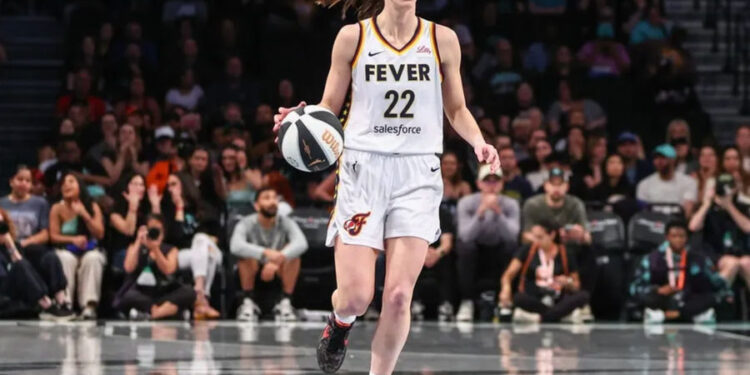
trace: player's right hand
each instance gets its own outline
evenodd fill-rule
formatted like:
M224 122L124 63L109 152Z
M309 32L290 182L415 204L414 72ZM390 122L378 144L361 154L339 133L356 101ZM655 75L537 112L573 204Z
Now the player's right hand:
M274 115L274 126L273 130L274 134L278 135L279 130L282 123L285 117L291 112L297 109L297 108L306 106L306 101L301 101L297 106L289 108L285 107L278 107L278 113ZM275 143L278 143L278 137L275 138Z

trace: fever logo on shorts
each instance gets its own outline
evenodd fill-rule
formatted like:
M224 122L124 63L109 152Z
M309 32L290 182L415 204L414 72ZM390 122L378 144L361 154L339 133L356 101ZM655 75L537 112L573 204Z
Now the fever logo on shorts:
M366 223L367 218L370 216L371 212L363 213L356 214L349 219L344 223L344 229L352 236L357 236L361 232L362 228Z

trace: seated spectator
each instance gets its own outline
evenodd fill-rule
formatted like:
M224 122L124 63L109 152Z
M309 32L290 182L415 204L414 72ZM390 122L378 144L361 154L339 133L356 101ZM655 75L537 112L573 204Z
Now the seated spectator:
M651 5L644 13L648 15L634 26L630 34L630 45L636 45L650 41L662 41L666 39L669 33L665 21L662 17L658 6Z
M516 159L520 162L522 162L530 157L528 148L531 138L532 131L531 126L531 122L528 118L516 117L511 124L511 137L513 141L513 147L516 154Z
M145 57L141 46L137 43L130 43L126 45L125 56L114 61L109 70L107 80L107 91L113 95L119 96L128 94L133 78L141 78L148 83L155 83L159 78L156 72L156 66L148 61Z
M510 118L515 118L525 111L530 109L536 102L533 88L529 82L521 82L516 89L513 98L508 102L497 103L496 106L500 106L500 115L509 118L506 120L501 121L503 122L508 122ZM538 127L532 127L532 129L538 129Z
M681 322L715 322L714 307L724 299L731 297L731 291L722 277L713 270L714 263L697 249L687 249L689 231L686 223L679 221L667 223L666 232L667 242L643 258L637 268L629 293L645 308L644 323Z
M696 211L689 223L689 229L694 232L702 231L701 249L716 263L719 273L731 287L739 273L744 280L747 286L750 287L750 251L746 246L747 235L750 231L750 203L739 198L733 176L729 174L718 175L716 185L707 188L700 207Z
M108 112L101 119L98 137L97 136L98 142L93 144L86 154L86 158L101 163L102 156L106 153L113 152L117 145L118 130L119 126L114 113Z
M641 143L639 137L630 132L623 132L618 136L616 144L617 146L616 151L622 158L625 165L625 174L630 184L636 186L642 180L648 176L653 172L653 167L644 157Z
M103 62L96 54L95 41L93 36L87 35L82 38L80 42L80 48L75 52L73 57L66 65L66 71L68 72L66 76L66 90L72 91L74 88L74 84L77 72L81 69L85 69L92 73L92 85L98 91L102 82Z
M249 165L247 143L245 139L246 138L236 137L231 142L232 146L235 148L236 152L237 167L242 173L246 180L257 190L262 187L262 171L256 166Z
M76 128L73 122L70 118L65 117L60 121L59 125L56 130L57 130L55 136L60 137L72 137L76 136Z
M156 152L151 158L151 168L147 175L147 184L150 188L153 184L157 187L159 192L163 192L167 185L167 177L174 172L180 170L180 162L175 144L175 132L170 126L161 126L155 130L154 135Z
M243 108L255 108L258 104L258 89L255 84L249 81L245 80L243 73L243 64L241 59L235 55L227 59L225 65L225 77L212 85L207 92L207 109L211 112L218 112L221 108L230 103L237 103Z
M575 122L571 118L572 111L579 111L583 112L585 123L585 129L590 130L606 126L607 120L606 114L603 108L594 100L585 97L580 83L576 83L569 81L561 81L560 88L559 100L552 103L547 113L546 117L551 129L561 129L561 124L567 112L568 124L571 128ZM568 86L567 90L564 85Z
M635 199L635 188L627 179L625 175L625 166L622 157L618 154L610 154L603 163L604 167L603 174L599 183L592 188L586 190L585 194L581 195L588 201L596 201L608 204L613 204L625 199Z
M484 108L492 108L491 103L501 103L510 101L515 93L518 85L524 80L521 71L517 66L514 55L513 46L509 40L502 38L497 41L495 48L495 57L494 66L482 80L486 85L485 89L487 93Z
M32 179L31 170L24 165L19 165L14 176L10 180L11 193L0 200L0 208L4 209L8 215L5 221L14 223L12 234L16 247L22 256L13 259L26 259L36 271L41 275L59 308L64 309L68 308L65 299L65 291L66 281L60 267L60 261L49 246L49 205L45 199L31 194L32 186Z
M165 236L166 241L179 248L178 261L178 269L183 270L191 270L194 281L194 287L196 295L194 319L217 319L221 314L210 306L208 301L215 275L223 261L223 254L217 245L220 228L217 209L208 205L199 199L199 194L188 181L189 177L184 174L177 174L173 172L167 177L167 187L164 194L160 194L156 187L150 185L148 189L148 197L152 208L152 212L163 216L166 229Z
M106 113L106 106L104 101L100 98L94 95L91 88L92 80L90 72L85 69L80 69L76 74L72 92L62 96L57 100L56 107L56 116L61 117L67 114L70 106L74 101L79 100L88 103L89 111L89 122L98 122L102 116Z
M470 185L462 177L462 167L458 160L457 156L454 152L448 151L441 156L441 170L444 188L443 201L451 201L456 202L464 196L471 194L472 190Z
M715 179L718 175L719 167L718 159L716 149L710 145L705 145L700 148L697 168L689 175L696 180L698 192L697 197L703 200L707 190L715 188Z
M669 204L680 205L688 218L692 216L695 204L698 200L697 193L697 185L695 180L686 175L675 172L676 162L676 153L673 147L668 144L663 144L655 148L653 162L656 172L643 180L637 185L637 191L636 196L638 200L652 204Z
M607 141L606 137L598 135L592 135L587 139L586 146L586 155L584 159L572 166L571 193L579 197L584 197L586 193L598 185L603 181L603 164L607 154Z
M78 304L82 311L81 318L87 320L96 319L97 314L96 310L100 297L102 277L106 258L99 246L99 241L103 240L105 232L102 213L97 203L92 201L83 180L70 173L66 173L62 179L62 200L51 207L49 220L50 230L50 242L57 247L57 254L62 264L64 274L67 280L67 302L71 304L76 295Z
M152 96L147 96L145 82L143 78L139 77L133 77L130 82L129 89L129 93L123 100L119 100L115 106L115 113L120 121L124 121L126 113L134 109L137 109L150 115L152 123L158 125L162 124L161 117L161 110L157 101Z
M257 162L267 154L276 151L276 145L274 141L275 137L272 130L273 130L274 122L273 120L274 112L269 104L261 104L256 108L254 122L250 128L253 144L249 154L251 162Z
M532 187L533 192L538 192L548 178L551 170L555 168L560 168L568 179L571 175L570 169L564 167L564 155L557 153L551 153L544 158L538 169L527 174L525 177Z
M210 153L206 147L202 146L196 146L192 151L187 162L185 171L187 176L191 178L194 186L200 193L201 199L208 204L223 208L226 195L225 187L223 181L223 172L221 168L218 164L211 162Z
M724 149L721 158L721 162L719 170L719 174L724 174L724 173L732 175L739 198L745 202L750 202L750 173L746 172L742 167L742 160L738 148L731 146Z
M284 216L277 214L278 207L276 191L270 188L262 188L257 192L255 205L256 213L244 218L235 226L230 243L230 250L238 259L237 265L243 296L242 303L237 312L237 319L243 321L257 321L261 312L255 301L256 276L260 273L260 279L264 282L272 282L278 275L282 286L282 297L273 309L278 320L287 321L297 320L291 302L301 265L300 256L308 249L307 240L296 222Z
M581 315L574 312L588 304L589 294L582 290L575 256L570 255L561 240L562 228L549 218L539 222L534 241L519 250L502 276L499 297L499 305L504 308L516 307L513 316L514 322L558 322L569 315L574 320ZM519 273L518 291L514 297L512 294L512 283Z
M273 102L277 104L276 107L289 107L287 108L295 107L300 101L297 96L294 86L291 80L287 79L283 79L279 81L277 90Z
M94 161L81 159L81 150L77 140L73 138L60 138L57 147L57 162L46 169L43 179L45 187L47 188L47 195L53 199L58 199L60 185L63 181L62 178L66 172L71 171L75 173L81 180L92 185L87 185L87 193L94 198L100 198L105 196L104 186L108 186L111 181L107 173L99 164Z
M585 157L586 149L586 135L583 127L579 126L572 126L567 129L567 136L564 138L559 140L555 146L555 151L565 153L573 164L580 161ZM572 115L577 112L571 112Z
M626 47L615 40L614 26L609 22L599 23L596 33L597 39L587 42L582 46L577 55L578 60L589 67L589 77L614 76L619 76L628 70L630 65L630 59Z
M101 158L99 160L101 165L108 175L111 181L118 181L122 175L128 173L147 174L149 170L149 163L143 157L141 140L136 131L135 127L125 122L117 131L117 138L114 147L103 150Z
M145 224L145 217L152 211L146 198L146 189L145 178L140 174L124 174L113 190L114 206L112 211L109 216L109 224L113 230L109 234L109 247L110 254L114 254L112 263L115 268L124 269L123 264L127 250L130 245L135 239L137 228Z
M675 119L670 122L667 129L666 142L672 145L675 149L677 157L676 158L676 170L678 173L689 174L694 166L690 165L692 162L692 151L691 132L688 124L685 120L679 119Z
M735 143L734 143L740 152L741 156L743 169L750 173L750 124L744 124L739 126L736 130L735 135Z
M499 157L501 164L503 179L503 195L515 199L519 204L519 206L527 199L533 195L532 185L523 177L518 167L513 148L508 145L508 146L498 148L499 152Z
M591 237L589 232L586 228L588 224L584 205L581 200L567 193L569 188L568 179L565 172L559 168L552 168L549 172L549 176L544 184L544 194L537 195L529 199L524 203L522 215L523 229L521 240L525 243L532 243L537 238L536 234L545 229L538 225L545 220L552 220L565 230L561 232L561 239L564 243L591 244Z
M134 242L128 247L124 262L124 269L129 276L119 292L114 304L115 309L128 314L130 320L157 320L176 316L180 311L190 309L196 300L196 293L190 286L180 283L175 276L178 266L178 250L175 246L164 243L166 228L162 216L151 214L147 219L145 225L140 226Z
M40 319L56 321L68 321L76 317L65 300L65 293L66 281L60 261L53 252L45 252L40 258L40 263L36 267L24 257L25 250L18 250L22 246L17 242L16 228L8 213L0 207L0 296L6 296L12 301L18 301L20 305L29 309L41 309Z
M545 169L545 161L553 152L552 148L549 142L545 137L535 142L534 146L530 149L532 157L521 163L521 167L522 171L525 171L526 178L530 181L536 181L533 177L544 173ZM541 182L534 187L538 188L541 184ZM532 183L532 187L536 184Z
M127 22L123 31L122 40L115 43L112 47L111 57L113 61L119 60L125 53L127 47L132 44L139 46L143 53L144 59L151 65L156 65L158 56L156 45L144 37L143 27L139 21L135 20L131 20Z
M88 102L83 100L78 100L76 99L70 103L66 115L66 119L69 119L73 129L73 134L79 136L94 128L90 116L90 106ZM61 134L65 134L68 133L67 124L61 122ZM84 145L88 145L88 141Z
M232 146L227 146L221 152L221 163L224 179L224 184L226 188L226 206L229 211L243 210L243 208L252 207L254 204L256 191L262 186L262 180L259 172L254 174L251 170L241 170L238 165L238 159L237 154L242 152L238 152L236 147Z
M520 225L519 206L517 200L501 195L503 189L502 170L498 170L492 173L489 165L481 165L477 178L478 192L462 198L458 203L457 216L457 241L456 245L457 273L461 302L456 318L459 321L474 321L474 300L477 296L477 275L480 271L489 272L490 280L497 280L510 259L517 244L518 233Z
M200 85L196 84L193 70L188 68L181 72L178 86L172 88L166 93L165 103L166 109L169 110L175 106L180 106L190 111L196 110L203 100L204 92Z
M450 254L453 248L454 235L455 231L453 224L454 219L447 207L441 206L439 213L440 217L441 235L438 241L430 245L424 263L424 267L415 286L411 307L412 320L424 320L425 307L422 301L422 296L426 294L424 280L430 278L436 279L439 291L438 321L445 322L454 320L454 308L452 302L454 298L454 280L455 260Z

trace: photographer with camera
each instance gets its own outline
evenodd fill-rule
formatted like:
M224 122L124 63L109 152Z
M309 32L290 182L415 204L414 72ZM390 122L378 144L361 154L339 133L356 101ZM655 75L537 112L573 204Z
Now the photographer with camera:
M19 307L34 309L38 308L42 310L39 316L42 320L68 321L75 317L72 311L65 302L65 293L66 281L60 261L53 252L46 252L40 258L40 267L39 271L24 257L17 239L17 229L8 212L0 207L0 300L4 296L13 301L19 301ZM8 306L3 302L0 310L4 310ZM49 297L54 295L54 301Z
M716 188L707 187L700 207L689 223L689 230L694 231L702 231L702 246L705 252L717 265L719 274L726 280L727 284L731 286L739 274L750 289L750 252L747 233L750 233L750 204L741 198L738 193L737 184L731 174L723 173L716 178Z
M160 319L175 316L181 311L192 307L196 299L196 294L191 286L180 283L175 276L178 266L178 250L175 246L164 243L165 231L164 219L160 215L150 214L146 221L146 225L140 227L134 243L128 248L123 267L128 274L128 279L118 293L114 303L114 308L123 312L127 312L131 320L139 320Z

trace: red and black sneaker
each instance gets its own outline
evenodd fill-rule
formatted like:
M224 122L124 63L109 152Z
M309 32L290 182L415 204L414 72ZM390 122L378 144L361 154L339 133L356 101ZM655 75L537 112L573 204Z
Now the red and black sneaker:
M348 341L348 335L354 323L348 325L337 322L332 313L322 335L317 348L317 358L318 364L321 370L326 373L335 373L341 366L346 356Z

